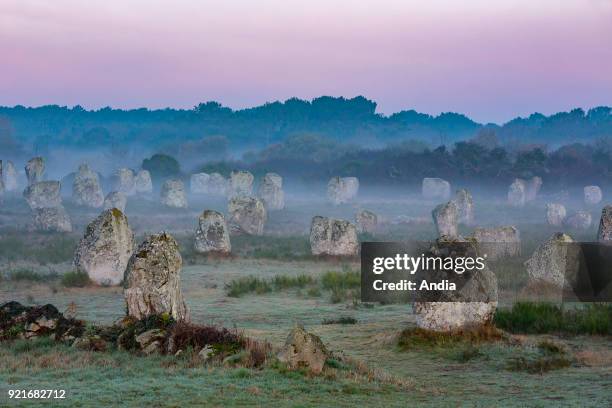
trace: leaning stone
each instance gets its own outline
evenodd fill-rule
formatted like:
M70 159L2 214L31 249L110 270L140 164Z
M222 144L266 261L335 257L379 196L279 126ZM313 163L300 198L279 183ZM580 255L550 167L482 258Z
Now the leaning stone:
M422 181L422 194L425 199L430 200L446 200L450 198L451 192L451 187L449 182L440 178L424 178Z
M458 214L458 221L466 225L472 225L474 222L474 208L473 199L471 193L465 189L461 189L457 191L455 197L453 200L457 206Z
M598 241L601 242L612 241L612 205L606 205L602 210L598 231Z
M84 235L77 247L74 258L74 264L77 270L85 272L93 282L103 285L117 285L122 281L127 264L134 248L134 236L128 224L127 217L119 210L115 208L104 211L88 225Z
M312 254L316 256L320 255L341 256L357 256L359 249L359 242L356 227L348 221L335 219L319 216L315 216L312 220L310 232L310 242Z
M503 227L485 228L476 228L473 235L474 240L478 242L483 254L486 254L488 260L493 261L508 257L515 257L520 256L521 250L521 243L519 230L513 226L501 226Z
M134 179L134 191L138 194L145 194L152 193L153 187L151 176L149 170L140 170L136 175Z
M452 200L447 203L438 205L432 212L433 221L439 236L458 237L458 212L457 205Z
M266 210L262 201L254 197L241 196L230 199L228 204L229 222L232 232L240 234L241 233L252 235L262 235L267 218Z
M602 198L602 191L600 187L596 186L585 186L584 189L584 200L585 204L590 205L595 205L601 202Z
M185 321L189 319L189 313L182 294L180 278L182 260L176 240L170 235L165 232L148 236L131 257L125 270L124 291L128 315L140 320L150 315L166 313L170 315L177 321Z
M196 174L192 174L190 178L190 190L192 194L205 194L209 193L208 188L210 180L210 175L206 173L198 173Z
M176 179L165 181L161 189L161 201L162 205L169 207L176 208L188 208L187 198L183 182Z
M307 332L301 327L296 326L289 334L283 347L277 356L280 362L285 363L291 369L296 369L305 368L315 374L321 373L329 354L325 346L319 337L313 334Z
M538 247L530 258L525 263L525 264L530 281L542 281L551 284L556 287L563 288L565 284L567 262L568 244L575 242L569 235L561 233L555 233L549 240Z
M25 189L23 195L31 209L50 208L60 206L62 202L60 191L61 191L61 185L59 181L40 181L42 182L37 182L30 185Z
M378 223L378 218L376 214L368 210L361 210L356 213L355 217L356 225L358 232L364 233L370 233L370 234L374 233L377 227Z
M29 160L26 164L25 168L26 176L28 181L28 185L30 185L43 181L45 169L44 159L41 157L36 157Z
M223 214L213 210L205 210L200 216L198 229L196 230L194 248L196 252L203 253L207 253L211 252L216 253L227 254L231 252L231 246L228 228L224 218Z
M567 217L564 222L564 225L574 229L587 229L591 227L592 222L592 218L591 214L585 211L577 211L577 212Z
M98 208L102 206L104 201L104 196L99 181L98 175L90 169L88 165L84 164L81 165L73 181L72 194L73 199L77 205L85 206L93 208Z
M564 205L557 203L549 203L546 207L547 211L546 218L549 225L558 226L562 225L566 217L566 209Z
M113 191L108 194L105 198L104 203L104 209L110 209L115 208L119 209L123 213L125 213L125 209L127 204L127 196L121 192Z
M128 168L119 168L115 173L113 177L114 179L114 191L118 191L123 193L129 196L134 195L136 191L135 188L135 176L134 171Z
M521 207L525 205L526 199L526 190L527 186L525 181L521 179L515 179L513 183L510 185L507 196L509 204L514 207Z
M337 205L348 203L356 198L359 188L359 180L355 177L334 177L329 180L327 188L327 197L332 204Z
M2 173L5 191L10 192L17 191L18 187L18 182L17 173L14 164L9 160L4 162Z
M525 195L525 200L527 202L536 200L537 197L543 183L541 177L537 176L533 176L526 184Z
M253 175L247 171L233 171L230 176L230 197L245 196L251 196L253 191L252 187L254 179Z
M284 194L282 187L283 180L281 176L275 173L268 173L264 176L259 188L258 195L268 210L279 210L283 209L285 205Z
M72 232L72 224L69 216L62 205L50 208L38 208L33 210L33 219L32 226L34 230L39 231L64 232Z

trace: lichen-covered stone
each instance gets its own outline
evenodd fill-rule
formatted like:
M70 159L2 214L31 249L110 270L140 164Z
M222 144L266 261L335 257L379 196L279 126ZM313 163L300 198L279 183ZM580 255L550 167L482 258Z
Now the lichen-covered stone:
M479 245L483 254L486 254L489 261L492 261L508 257L515 257L520 255L521 251L521 243L519 230L513 226L500 226L502 227L484 228L476 228L474 232L473 237Z
M330 202L335 205L338 205L350 202L356 198L359 188L359 180L355 177L334 177L329 180L327 187L327 196Z
M461 189L457 191L455 197L453 200L457 206L458 214L458 221L466 225L472 225L474 222L474 208L473 199L471 193L465 189Z
M358 254L359 248L359 242L356 227L348 221L335 219L319 216L315 216L312 220L310 232L310 239L311 251L313 255L350 256L354 256Z
M137 194L145 194L152 193L153 187L151 176L149 170L139 170L134 179L134 189Z
M564 225L571 228L576 229L587 229L591 227L592 223L592 217L590 213L585 211L578 211L573 214L567 217L564 221Z
M282 187L283 180L281 176L275 173L267 173L263 178L259 188L258 195L268 210L279 210L283 209L285 205L284 194Z
M169 234L165 232L148 236L131 257L125 271L124 292L127 308L127 314L137 319L142 319L150 315L167 313L180 322L189 320L189 313L182 294L180 276L182 265L182 260L176 240Z
M37 182L30 185L24 190L23 195L31 209L46 208L50 208L59 206L62 204L61 191L61 185L59 181L40 181L42 182Z
M538 246L534 253L525 263L528 275L531 281L543 281L560 288L564 288L567 269L567 258L568 244L575 242L569 235L562 233L555 233L548 241Z
M17 191L18 187L18 181L17 172L13 163L9 160L3 161L2 178L4 185L5 191L10 192Z
M598 241L603 242L612 241L612 205L606 205L602 210L598 231Z
M253 192L253 185L254 177L250 172L246 171L233 171L230 176L230 197L247 196L251 196Z
M376 214L371 211L367 210L361 210L356 213L355 217L356 225L358 232L364 233L370 233L370 234L374 233L377 228L378 222L378 218Z
M515 179L513 183L510 185L507 196L509 205L516 207L521 207L525 205L526 199L526 194L527 184L525 180L519 179Z
M162 205L169 207L176 208L188 208L187 198L183 182L181 180L173 179L164 182L161 189L161 201Z
M135 175L133 170L128 168L119 168L115 173L113 177L114 181L114 186L113 190L121 192L129 196L136 194L135 185Z
M449 182L440 178L424 178L422 181L422 194L425 199L430 200L449 200L451 193L451 187Z
M302 327L296 326L290 332L283 347L277 356L280 362L285 363L291 369L306 369L315 374L321 373L326 361L330 355L325 346L319 337L304 330Z
M125 209L127 204L127 196L121 192L113 191L108 194L105 198L104 203L104 209L110 209L115 208L119 209L123 213L125 213Z
M64 232L72 232L72 224L70 218L65 209L61 204L60 206L49 208L38 208L32 210L32 228L37 231Z
M432 212L433 221L439 236L458 237L458 210L455 202L451 200L447 203L438 205Z
M230 199L228 205L229 221L230 227L232 232L237 234L262 235L267 218L267 213L263 202L257 198L244 196L240 196Z
M542 179L538 176L533 176L530 180L526 182L525 187L526 185L525 194L525 202L535 201L541 188L543 183Z
M74 202L78 205L94 208L99 208L103 205L104 197L99 181L98 175L90 169L88 165L84 164L81 165L73 181L72 194Z
M87 273L90 279L97 284L106 285L117 285L122 281L127 264L134 248L134 235L130 228L126 217L120 210L113 208L103 212L87 226L84 236L78 244L74 258L74 264L77 270Z
M602 199L602 191L600 187L592 185L594 186L585 186L583 190L584 190L584 200L585 204L590 205L595 205L600 203Z
M27 179L29 185L43 181L45 169L44 159L41 157L34 157L27 162L25 166L25 170Z
M546 214L547 224L555 226L561 226L563 223L567 215L565 206L559 203L549 203L546 207L547 212Z
M208 253L212 252L216 253L227 254L231 252L231 246L228 228L223 214L213 210L206 210L199 216L199 224L195 234L195 240L194 247L196 252L204 253Z

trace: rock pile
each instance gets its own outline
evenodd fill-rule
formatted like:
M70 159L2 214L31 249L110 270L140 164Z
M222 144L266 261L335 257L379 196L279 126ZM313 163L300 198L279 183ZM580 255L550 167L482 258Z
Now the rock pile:
M258 195L268 210L279 210L283 209L285 205L284 194L282 187L283 180L281 176L275 173L267 173L263 178L259 188Z
M488 260L493 261L508 257L515 257L520 255L521 251L521 243L519 230L513 226L501 226L503 227L485 228L476 228L473 235L474 240L479 244L482 254L486 254Z
M26 163L25 168L26 175L27 179L29 185L43 181L44 174L45 168L44 159L41 157L36 157L31 159Z
M332 204L337 205L348 203L356 197L359 189L359 180L355 177L332 177L328 183L327 188L327 197Z
M187 198L183 182L181 180L173 179L164 182L161 189L161 204L168 207L177 208L188 208Z
M267 218L266 210L262 201L254 197L242 196L238 196L231 199L228 204L229 222L232 233L254 235L262 235Z
M121 192L113 191L108 194L105 198L104 203L104 209L110 209L115 208L119 209L123 213L125 213L125 209L127 204L127 196Z
M223 214L213 210L206 210L199 216L199 224L195 234L195 239L194 248L196 252L203 253L211 253L229 254L231 251L231 246L228 228Z
M584 200L585 204L590 205L595 205L600 203L602 199L602 191L600 187L592 185L594 186L585 186L583 190L584 190Z
M32 339L37 337L48 336L55 340L69 342L83 335L85 328L84 322L70 317L66 317L57 310L54 306L49 304L41 306L25 306L15 301L11 301L0 305L0 340L10 340L18 338L25 339Z
M438 205L432 212L433 221L439 236L456 237L458 236L458 211L457 206L453 200L452 200L447 203Z
M430 200L449 200L451 193L451 187L449 182L440 178L424 178L422 181L422 194L425 199Z
M100 186L98 174L91 170L87 164L80 165L77 173L74 179L72 189L72 195L73 199L77 205L85 206L93 208L99 208L103 205L104 197L102 190Z
M319 216L315 216L312 220L310 232L310 239L311 251L313 255L348 256L357 256L359 249L359 244L356 227L348 221L335 219Z
M549 225L558 226L562 225L566 217L566 209L564 205L557 203L549 203L546 207L547 212L546 214L546 218Z

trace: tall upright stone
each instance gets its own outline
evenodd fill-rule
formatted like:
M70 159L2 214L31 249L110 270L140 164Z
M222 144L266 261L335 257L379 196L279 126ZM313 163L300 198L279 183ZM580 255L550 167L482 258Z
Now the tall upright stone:
M312 220L310 232L310 239L311 251L313 255L348 256L357 256L359 249L359 242L356 227L348 221L335 219L319 216L315 216Z
M148 236L131 257L125 270L124 287L124 292L127 308L127 314L137 319L142 319L150 315L166 313L178 321L189 321L189 311L186 305L182 294L180 277L182 265L182 259L177 242L170 234L164 232L159 234L155 234Z
M332 177L329 181L327 187L327 196L330 202L335 205L345 204L355 199L358 193L359 187L359 180L355 177Z
M192 194L206 194L210 191L208 187L210 180L210 175L204 172L200 173L192 174L190 178L190 190Z
M377 228L378 222L378 216L371 211L367 210L361 210L356 213L355 218L356 225L358 232L365 233L374 233Z
M87 273L90 279L97 284L106 285L117 285L123 280L125 271L128 261L134 250L134 235L128 224L127 218L118 208L112 208L104 211L86 227L84 236L78 244L74 257L74 264L77 270Z
M566 276L568 272L568 244L575 242L569 235L562 233L555 233L548 241L538 246L530 258L525 263L526 268L530 281L542 281L562 289L565 286Z
M196 252L203 253L210 253L229 254L231 250L229 231L223 214L213 210L205 210L200 216L198 222L198 227L195 234L194 248Z
M34 157L27 162L25 166L25 171L28 183L29 186L35 183L43 181L45 169L44 159L41 157Z
M230 178L230 197L247 196L251 196L253 192L253 185L254 177L250 172L246 171L232 171Z
M172 179L164 182L161 189L161 204L167 207L178 208L188 208L187 198L183 182L177 179Z
M489 261L493 261L505 258L518 257L521 253L521 242L519 230L513 226L500 226L502 227L484 228L476 228L473 234L473 238L478 244L483 254L486 254Z
M30 185L24 190L23 195L31 209L44 208L50 208L59 206L62 202L61 193L61 185L59 181L40 181L42 182L37 182Z
M4 163L3 168L3 175L4 187L7 192L17 191L18 187L18 181L17 172L15 167L13 163L9 160L2 162Z
M606 205L602 210L598 231L598 242L608 242L612 241L612 205Z
M238 196L231 199L228 204L229 221L230 227L232 232L237 234L262 235L264 230L265 223L267 219L267 213L263 202L257 198L244 196Z
M141 169L136 175L134 179L134 189L137 194L148 194L153 192L153 186L151 176L148 170Z
M132 196L136 193L135 186L135 175L133 170L128 168L119 168L115 173L113 177L114 181L114 186L113 190L121 192L128 196Z
M275 173L267 173L263 178L259 188L258 195L268 210L280 210L284 208L285 204L283 188L282 189L283 180L281 176Z
M547 211L546 215L547 223L554 226L562 226L567 214L565 206L559 203L549 203L546 207L546 211Z
M5 190L4 180L3 171L3 163L1 159L0 162L0 203L2 200L2 196Z
M457 206L458 214L458 221L466 225L473 225L474 221L474 208L473 199L471 193L465 189L461 189L457 191L455 197L453 200Z
M526 182L525 197L526 202L534 201L537 197L543 183L542 179L538 176L533 176L530 180Z
M602 189L598 186L593 185L591 186L585 186L583 190L584 192L584 200L585 204L590 205L595 205L600 203L602 199Z
M104 209L109 209L116 208L120 210L121 212L125 213L125 209L127 204L127 197L124 193L120 192L113 191L108 194L105 198L104 203Z
M210 177L208 181L207 193L214 196L224 197L228 195L229 187L230 189L228 180L219 173L214 172L210 174Z
M80 165L77 173L73 181L72 194L73 199L77 205L85 206L93 208L100 208L104 202L104 196L99 181L98 174L91 170L87 164Z
M438 205L432 212L433 221L438 233L438 236L457 237L458 235L458 211L456 203L452 200L447 203Z
M524 207L526 200L526 181L519 179L515 179L509 188L507 198L508 198L508 202L511 206L516 207Z

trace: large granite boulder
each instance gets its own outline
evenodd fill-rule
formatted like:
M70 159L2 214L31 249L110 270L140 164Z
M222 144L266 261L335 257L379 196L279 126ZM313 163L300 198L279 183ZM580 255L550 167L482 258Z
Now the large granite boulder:
M120 210L114 208L104 211L86 227L85 233L77 247L74 258L74 264L77 270L87 273L90 279L97 284L106 285L117 285L123 280L126 267L134 248L134 235L129 226L127 218Z
M458 237L458 209L456 203L452 200L447 203L438 205L432 212L433 221L439 236Z
M135 175L133 170L128 168L119 168L115 173L113 177L114 184L112 190L121 192L129 196L136 194L135 185Z
M279 210L283 209L285 205L284 194L282 187L283 181L282 177L275 173L267 173L263 178L259 188L258 195L268 210Z
M451 193L451 187L449 182L440 178L424 178L422 181L422 194L425 199L430 200L449 200Z
M161 189L161 204L167 207L178 208L188 208L187 198L184 186L184 184L181 180L173 179L164 182Z
M254 177L250 172L246 171L232 171L230 178L230 197L247 196L251 196L253 192L253 187Z
M507 198L508 198L508 202L511 206L516 207L521 207L525 205L526 199L526 194L527 184L524 180L520 179L515 179L509 188Z
M585 204L590 205L595 205L600 203L602 199L602 191L600 187L592 185L594 186L585 186L583 190L584 190L584 200Z
M189 321L189 312L182 294L180 276L182 265L182 260L176 240L169 234L165 232L148 236L131 257L125 270L124 287L124 294L126 302L128 315L137 319L142 319L150 315L166 313L178 321Z
M191 175L190 180L190 190L192 194L209 194L209 189L210 175L206 173L197 173Z
M335 219L319 216L315 216L312 220L310 232L310 239L311 251L313 255L348 256L357 256L359 249L359 242L356 227L348 221Z
M229 221L230 227L232 232L237 234L262 235L267 218L267 213L263 202L257 198L245 196L238 196L231 199L228 204Z
M602 210L598 231L598 242L605 242L612 241L612 205L606 205Z
M458 214L458 221L466 225L472 225L474 222L474 208L473 199L471 193L465 189L461 189L457 191L455 197L453 200L457 206Z
M25 166L25 171L27 179L29 185L43 181L45 169L44 159L41 157L34 157L27 162Z
M77 205L85 206L93 208L99 208L103 205L104 197L100 184L98 174L90 169L88 165L84 164L79 166L78 171L73 180L72 193L73 199Z
M592 223L592 217L590 213L585 211L578 211L567 217L564 221L564 225L570 228L577 229L587 229L591 227Z
M355 177L334 177L329 180L327 187L327 196L330 202L335 205L338 205L350 202L356 197L359 189L359 180Z
M555 226L561 226L565 219L567 214L565 206L559 203L549 203L546 207L547 212L546 214L547 224Z
M306 369L315 374L321 373L326 361L330 355L325 346L319 337L306 331L302 327L296 326L291 331L288 336L284 345L277 356L278 360L286 365L291 369Z
M533 176L530 180L526 182L525 197L525 201L529 202L536 200L540 190L543 183L542 179L538 176Z
M530 281L542 281L557 287L563 288L565 284L567 269L568 244L575 242L569 235L562 233L555 233L548 241L538 246L534 253L525 263L527 271Z
M18 178L16 169L13 163L9 160L3 161L2 178L4 185L5 191L10 192L17 191L18 187Z
M520 255L521 251L521 243L519 230L513 226L500 226L502 227L484 228L475 228L473 235L473 239L478 243L482 253L487 256L488 261L493 261L509 257L516 257Z
M358 232L363 233L370 233L370 234L374 233L377 228L378 222L378 218L376 214L371 211L367 210L361 210L356 213L355 218L356 225Z
M196 252L203 253L211 253L229 254L231 250L229 231L223 214L213 210L206 210L200 215L198 228L195 233L195 239L194 248Z
M59 206L62 204L61 191L61 185L59 181L40 181L42 182L37 182L30 185L24 190L23 195L31 209L46 208L50 208Z
M134 179L134 191L138 194L148 194L153 192L153 186L151 176L149 170L139 170Z
M104 201L104 209L110 209L115 208L119 209L123 213L125 213L125 209L127 204L127 196L121 192L114 191L107 194Z
M60 206L49 208L38 208L32 210L32 228L37 231L62 232L72 232L72 225L71 220L64 207L61 204Z

